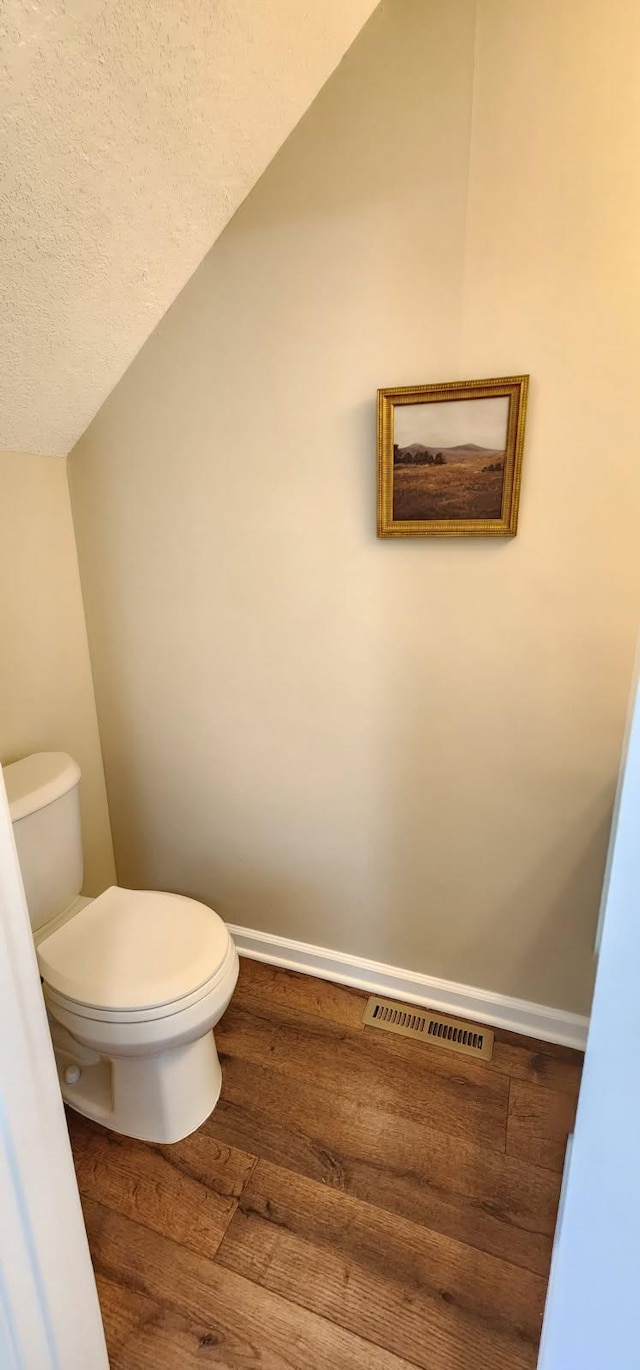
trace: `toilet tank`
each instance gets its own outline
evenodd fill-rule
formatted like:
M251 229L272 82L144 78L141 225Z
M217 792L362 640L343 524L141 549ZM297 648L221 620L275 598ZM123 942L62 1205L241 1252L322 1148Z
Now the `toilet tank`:
M34 754L3 768L4 778L31 924L34 931L61 912L80 893L83 877L83 863L79 803L80 768L70 756L61 752L43 752Z

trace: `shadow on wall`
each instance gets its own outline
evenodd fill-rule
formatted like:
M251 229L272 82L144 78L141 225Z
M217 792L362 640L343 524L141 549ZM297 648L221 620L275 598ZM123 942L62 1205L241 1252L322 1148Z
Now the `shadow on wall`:
M417 678L403 690L396 684L386 723L391 733L386 746L386 824L378 861L382 883L378 942L392 944L398 961L398 927L403 929L405 949L400 962L429 974L583 1014L589 1013L595 969L593 950L616 780L588 795L588 779L568 772L551 775L547 804L542 793L549 756L540 759L539 774L527 773L508 736L463 720L464 702L455 707L455 681L451 684L452 710L447 719L433 720L429 700L442 697L442 687L431 683L428 652L421 667L405 659L405 672ZM459 763L461 744L469 727L467 772ZM430 798L432 776L438 784Z
M576 1011L587 1015L590 1010L595 970L594 946L615 790L614 785L607 787L585 810L571 815L564 835L532 866L530 879L525 881L511 903L496 920L494 944L499 946L504 937L517 944L517 922L514 930L513 920L524 901L536 912L536 920L531 918L532 933L519 951L520 973L525 984L533 969L545 986L545 1003L562 1008L571 998Z

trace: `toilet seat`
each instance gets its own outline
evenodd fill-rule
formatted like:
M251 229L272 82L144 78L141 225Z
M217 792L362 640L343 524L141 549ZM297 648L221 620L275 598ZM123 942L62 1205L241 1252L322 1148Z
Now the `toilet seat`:
M116 1022L146 1021L179 1012L206 996L224 976L232 945L226 925L213 910L194 900L178 895L148 891L132 891L114 886L81 909L38 944L37 951L40 970L52 1000L83 1017Z
M191 993L169 1003L149 1008L123 1010L93 1006L64 994L55 988L45 978L45 997L47 1004L53 1013L59 1010L90 1022L118 1025L151 1023L157 1020L169 1019L185 1012L210 997L220 988L225 988L224 983L228 978L237 976L237 954L234 943L229 935L228 949L222 964L211 978Z

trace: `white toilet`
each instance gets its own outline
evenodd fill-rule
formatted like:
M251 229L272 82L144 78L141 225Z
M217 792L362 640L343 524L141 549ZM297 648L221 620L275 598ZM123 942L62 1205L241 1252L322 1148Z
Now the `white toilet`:
M63 1096L71 1107L117 1132L154 1142L174 1143L195 1130L213 1110L221 1089L221 1071L212 1030L230 1002L238 976L238 955L226 926L216 913L199 902L175 894L126 890L115 885L94 900L80 897L83 869L78 790L81 770L68 754L39 752L4 768L4 776Z

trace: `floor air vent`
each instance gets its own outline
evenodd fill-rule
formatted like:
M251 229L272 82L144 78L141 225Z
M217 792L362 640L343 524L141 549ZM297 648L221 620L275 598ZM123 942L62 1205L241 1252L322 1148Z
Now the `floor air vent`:
M441 1015L429 1010L371 995L367 1002L363 1018L364 1024L405 1036L417 1038L443 1048L481 1059L491 1060L493 1052L494 1033L482 1025L474 1024Z

